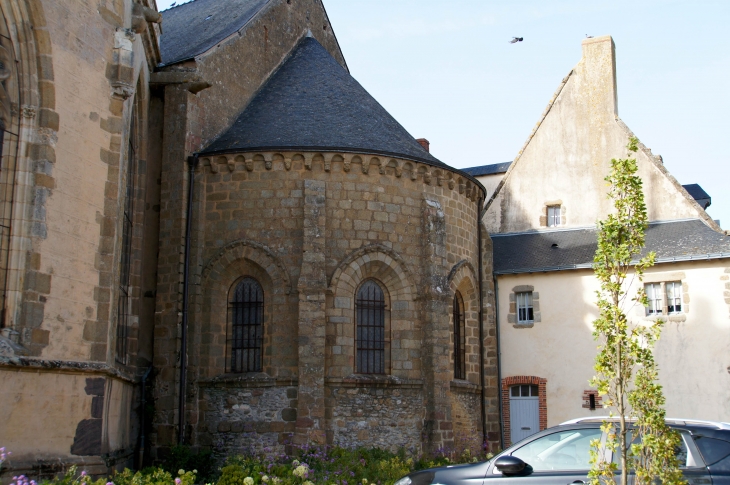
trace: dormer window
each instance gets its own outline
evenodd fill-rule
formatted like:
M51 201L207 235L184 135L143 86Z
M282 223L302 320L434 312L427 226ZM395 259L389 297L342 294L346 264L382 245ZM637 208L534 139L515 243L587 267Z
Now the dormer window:
M561 205L551 205L547 207L547 227L553 227L561 225Z

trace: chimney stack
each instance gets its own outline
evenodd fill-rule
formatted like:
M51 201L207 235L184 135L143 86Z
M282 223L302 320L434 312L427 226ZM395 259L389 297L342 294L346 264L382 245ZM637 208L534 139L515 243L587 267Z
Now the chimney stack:
M428 140L424 138L420 138L416 140L427 152L430 152L430 144Z

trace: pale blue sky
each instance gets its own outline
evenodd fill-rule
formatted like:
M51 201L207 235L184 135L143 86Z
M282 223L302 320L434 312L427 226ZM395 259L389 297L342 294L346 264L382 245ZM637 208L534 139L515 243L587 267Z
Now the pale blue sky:
M619 116L655 154L662 154L665 165L681 184L698 183L713 197L708 213L730 229L730 33L730 1L614 0L517 1L453 0L323 0L333 27L352 75L414 136L429 138L433 155L457 168L511 161L525 141L561 80L581 58L581 42L585 35L612 35L616 44L618 81ZM514 36L523 36L525 41L512 45L507 42ZM157 0L161 11L173 1Z

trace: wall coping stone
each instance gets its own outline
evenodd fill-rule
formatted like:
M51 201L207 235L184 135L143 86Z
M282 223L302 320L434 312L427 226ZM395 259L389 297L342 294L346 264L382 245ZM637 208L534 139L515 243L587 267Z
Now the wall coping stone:
M465 380L456 379L450 381L450 386L451 390L460 393L469 393L476 394L481 391L481 386L472 383Z
M200 387L227 387L248 388L294 386L298 385L298 378L277 378L269 376L266 373L229 373L205 379L199 379L197 382Z
M99 374L133 384L140 383L140 378L119 369L103 363L93 362L53 360L40 359L20 356L16 356L12 358L0 357L0 369L11 369L36 372L43 371L74 374Z
M338 385L342 387L347 387L351 388L360 387L375 387L422 388L423 386L423 379L414 379L400 378L395 376L385 375L352 374L342 378L325 378L325 385Z

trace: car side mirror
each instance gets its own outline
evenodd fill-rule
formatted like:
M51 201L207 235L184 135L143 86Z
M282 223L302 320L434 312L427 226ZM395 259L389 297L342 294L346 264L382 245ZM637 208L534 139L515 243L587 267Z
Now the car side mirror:
M496 460L495 465L498 470L504 474L516 474L521 472L526 467L526 463L519 458L512 456L506 455L502 456Z

